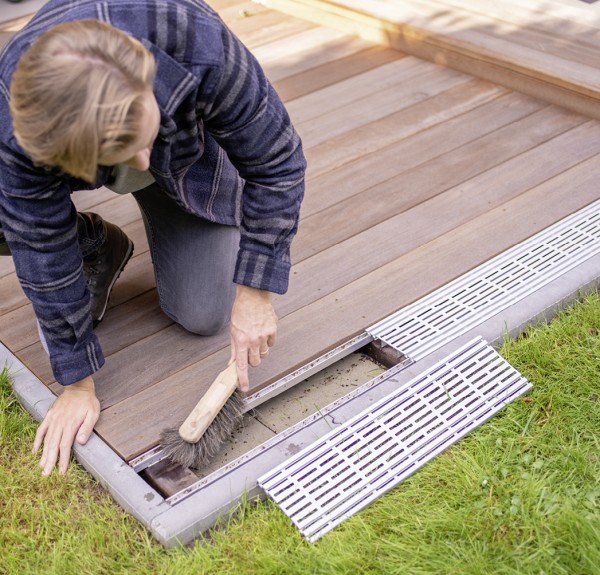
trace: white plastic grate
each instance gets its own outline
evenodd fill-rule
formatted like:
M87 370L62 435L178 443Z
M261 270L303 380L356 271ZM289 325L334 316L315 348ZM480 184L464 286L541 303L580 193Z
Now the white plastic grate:
M482 339L478 338L374 405L299 453L268 474L258 479L258 483L281 508L309 541L314 541L410 475L432 458L492 416L508 403L529 389L532 385Z
M370 335L381 340L411 358L415 362L520 300L526 297L596 254L600 253L600 200L491 260L422 299L381 321L367 330Z

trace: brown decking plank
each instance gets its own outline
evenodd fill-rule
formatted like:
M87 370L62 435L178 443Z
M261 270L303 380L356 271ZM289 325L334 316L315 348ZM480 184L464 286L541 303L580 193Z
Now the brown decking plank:
M263 45L315 28L317 25L309 22L292 18L280 12L268 10L254 2L246 2L228 9L218 11L221 17L235 34L243 38L243 42L249 49L253 50Z
M6 276L15 272L14 264L12 258L8 256L0 256L0 278Z
M359 190L353 195L304 219L298 231L297 240L292 247L292 261L298 262L315 253L326 249L372 226L433 196L450 187L455 186L507 160L537 147L544 142L582 123L586 119L579 115L552 107L548 107L527 117L405 172L401 172L392 178L363 192ZM559 140L554 149L563 147Z
M247 2L247 0L207 0L207 3L216 11L220 14L224 12L229 9L239 7L245 5Z
M24 305L2 315L0 322L0 341L16 355L20 355L20 351L34 344L39 341L35 314L31 305Z
M386 122L374 128L373 144L368 138L368 153L355 157L351 150L344 147L346 142L339 142L343 156L350 157L351 161L315 177L308 177L306 193L302 206L302 218L307 217L353 195L358 191L381 183L395 176L400 170L406 171L527 116L545 107L545 103L513 92L509 93L488 88L492 85L475 79L473 84L468 84L442 94L429 100L417 110L411 109L405 117L397 116L386 118L389 132L385 132ZM382 143L386 147L372 148ZM364 134L366 140L372 132ZM355 144L360 147L360 141Z
M332 61L314 67L310 69L274 82L274 86L282 100L288 103L292 100L372 69L389 63L404 57L400 52L381 46L373 46L366 49Z
M13 273L0 278L0 317L26 304L27 302L15 273Z
M513 33L484 34L478 28L489 29L495 21L461 9L439 10L439 4L422 0L408 3L397 0L392 2L371 2L367 4L353 0L263 0L268 7L279 9L291 15L332 27L431 61L445 65L567 107L596 118L600 117L598 102L600 98L600 71L589 64L589 56L579 63L564 59L559 49L557 53L546 53L511 42L511 36L518 37L518 25L509 25ZM581 24L576 35L565 34L564 39L576 44L581 36L590 37L592 60L598 45L596 28Z
M504 203L547 178L553 177L600 152L600 125L595 122L589 122L531 150L480 174L463 183L432 196L431 190L423 190L423 199L412 208L403 210L391 209L390 213L396 215L359 234L354 235L324 251L295 265L289 291L280 307L281 312L284 316L334 291L411 250L428 242L490 209L500 203ZM548 156L555 159L550 166L547 161ZM353 265L347 265L351 254ZM347 219L352 219L353 214L349 213Z
M156 333L136 342L111 356L103 368L94 375L96 391L104 410L171 376L180 370L209 356L226 347L229 341L227 329L214 336L202 337L189 333L177 324L173 324ZM55 383L50 387L55 393L60 392L61 387Z
M14 35L14 32L12 32L0 31L0 50L11 40Z
M413 0L410 5L410 12L421 15L407 22L425 26L431 25L439 27L439 32L446 33L456 38L461 38L481 48L483 55L489 50L496 50L498 46L503 46L507 54L514 53L518 59L526 55L537 68L547 67L554 70L559 77L562 72L574 72L567 67L574 66L589 69L589 62L594 60L594 55L600 56L600 45L597 34L598 30L588 19L585 23L556 17L548 14L533 16L530 11L527 16L515 3L460 0Z
M405 207L390 206L389 218L383 218L370 228L358 226L359 230L343 238L335 237L328 248L294 266L290 288L277 310L283 317L337 290L384 265L425 244L495 207L508 202L520 194L600 153L600 124L594 121L585 124L477 175L458 185L450 186L450 182L437 181L430 187L416 189L412 198L407 199ZM397 195L401 197L404 186L410 187L410 177L399 176L396 180ZM364 213L368 210L364 198L356 198L352 204ZM356 212L342 212L348 222L357 217ZM339 222L333 221L327 229L332 235ZM546 161L548 157L555 158L551 164Z
M100 341L105 355L110 355L153 333L173 323L160 309L158 305L158 298L156 290L151 290L130 299L121 305L108 310L104 321L95 329ZM17 355L26 348L37 343L39 338L36 326L35 316L32 306L25 305L13 311L6 314L0 323L0 340ZM46 384L52 383L55 379L45 379Z
M285 78L311 69L315 67L361 51L373 45L369 42L328 29L320 28L315 28L302 33L296 34L284 39L266 44L254 49L253 53L261 64L271 82L276 82Z
M93 211L97 207L108 201L113 200L117 197L117 194L109 189L104 187L91 190L80 190L73 192L71 196L73 203L78 211Z
M160 308L158 293L154 288L133 298L118 306L108 310L104 321L95 329L100 340L105 355L109 357L141 340L161 331L174 323Z
M600 156L596 156L464 224L317 301L281 319L277 347L266 362L252 372L252 380L267 383L280 373L290 371L363 330L367 326L421 296L424 290L431 291L598 198L595 174L600 166ZM189 367L132 397L103 411L98 430L126 460L157 444L161 428L179 423L184 418L194 401L201 396L203 387L227 360L228 350L224 349ZM153 422L147 426L139 426L140 421ZM543 203L545 210L538 209Z
M327 116L348 105L355 105L365 100L375 97L381 92L391 91L396 94L396 99L391 101L391 107L395 105L410 93L419 89L420 85L414 86L426 75L425 82L430 81L432 74L439 74L442 70L433 64L413 57L406 57L366 71L360 74L311 93L287 103L286 107L296 127L302 132L301 126L314 119ZM453 72L448 76L442 77L456 77L459 73ZM390 110L390 104L383 106L384 111ZM411 82L410 86L406 86L407 82Z
M310 181L327 173L339 169L356 162L361 162L367 153L373 153L406 138L469 110L470 107L500 94L503 89L496 90L492 88L493 94L484 90L480 92L481 86L475 81L471 81L440 93L382 118L374 122L357 127L353 131L343 133L305 150L308 164L307 180Z
M469 82L472 77L447 69L440 69L435 67L418 75L410 75L410 81L405 80L390 87L379 89L376 85L370 87L373 91L370 96L346 104L342 103L329 113L303 121L299 121L297 126L307 150L338 136L342 136L359 128L370 125L385 118L391 114L425 101L447 90ZM399 62L409 61L408 57Z
M582 3L578 6L569 6L562 0L553 6L551 2L546 0L542 3L519 0L501 0L503 2L475 0L439 0L429 5L437 4L441 7L446 7L450 10L462 10L485 17L492 21L509 22L517 26L524 31L532 30L543 33L552 38L565 40L566 36L580 39L581 45L589 47L599 47L598 39L588 35L592 29L600 30L600 13Z
M132 194L126 194L122 195L111 193L113 197L93 206L92 211L99 213L102 217L119 226L124 227L132 223L140 217L140 213L135 200Z

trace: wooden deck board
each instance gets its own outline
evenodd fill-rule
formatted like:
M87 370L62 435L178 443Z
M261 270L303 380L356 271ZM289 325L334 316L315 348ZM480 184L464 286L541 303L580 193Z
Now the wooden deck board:
M371 129L350 135L338 144L339 157L349 157L351 161L316 177L309 177L309 184L302 209L303 218L324 209L354 194L356 189L362 189L379 184L397 175L400 169L408 170L450 151L468 142L491 133L544 107L545 103L513 93L508 93L489 85L482 87L479 80L475 84L461 85L459 98L451 91L425 102L423 108L417 106L399 115L390 116ZM357 155L365 141L369 141L371 149L379 145L383 146L363 155ZM371 135L374 143L367 140ZM354 146L359 151L352 152Z
M281 323L277 346L262 367L251 371L253 390L264 386L356 335L368 326L598 198L594 175L600 164L600 122L505 88L347 35L236 0L215 0L214 4L259 57L288 106L304 142L309 163L306 195L299 232L292 249L294 263L289 294L274 299ZM108 361L95 378L103 412L96 430L126 461L156 444L162 428L179 423L229 357L227 332L208 339L190 335L159 310L150 256L139 211L132 196L117 196L104 189L73 194L78 209L94 210L123 227L136 243L136 252L115 287L105 321L97 330ZM0 259L0 339L56 393L60 393L38 339L33 313L18 285L9 258Z
M407 172L400 172L394 177L376 186L363 190L357 190L356 194L305 219L298 234L298 241L293 252L295 261L302 261L309 250L321 252L390 218L390 214L402 213L421 203L486 171L492 169L510 158L520 155L526 169L531 155L525 152L539 146L541 158L536 167L541 164L540 176L551 170L541 144L582 122L581 116L561 112L555 109L547 108L524 119L436 158ZM507 181L511 176L507 173L502 179ZM560 142L556 147L563 149Z
M372 46L365 49L320 65L305 71L287 77L273 83L277 91L284 102L288 102L371 69L378 67L403 57L402 53L379 46Z

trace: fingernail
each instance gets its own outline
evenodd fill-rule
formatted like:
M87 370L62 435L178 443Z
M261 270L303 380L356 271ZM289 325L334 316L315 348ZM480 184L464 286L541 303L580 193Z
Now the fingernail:
M83 434L79 434L77 438L78 442L82 443L82 444L86 442L88 438L87 435Z

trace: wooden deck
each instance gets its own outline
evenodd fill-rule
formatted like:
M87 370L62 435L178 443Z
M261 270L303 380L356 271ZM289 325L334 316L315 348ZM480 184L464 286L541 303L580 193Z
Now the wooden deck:
M307 190L299 232L293 246L293 271L289 294L275 299L280 321L278 344L264 364L250 373L255 391L349 339L380 319L428 293L598 198L597 172L600 167L600 122L488 81L372 43L364 39L240 0L214 0L212 4L257 56L286 103L304 142L309 164ZM161 429L181 421L228 358L228 333L206 339L188 334L164 316L158 307L151 263L139 212L132 196L117 196L103 189L73 194L78 210L93 210L122 227L136 243L136 252L115 288L106 317L98 331L108 362L95 377L103 411L96 430L126 461L156 445ZM56 392L60 392L38 339L33 313L19 286L9 258L0 258L0 340Z

